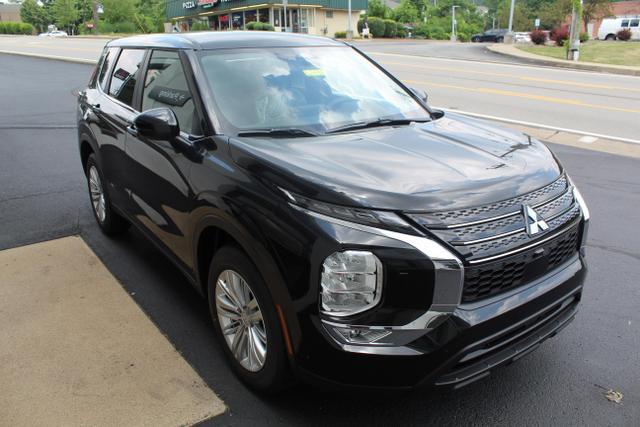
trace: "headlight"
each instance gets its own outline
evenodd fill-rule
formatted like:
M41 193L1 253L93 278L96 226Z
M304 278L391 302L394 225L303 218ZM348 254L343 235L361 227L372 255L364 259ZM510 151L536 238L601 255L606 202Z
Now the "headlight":
M314 200L308 198L291 192L281 188L279 189L284 193L291 203L306 209L335 218L351 222L377 227L387 228L405 233L415 234L419 234L413 227L400 217L392 212L341 206Z
M333 316L349 316L372 308L380 301L382 288L383 276L382 265L380 261L372 252L349 250L341 252L336 252L326 258L323 264L320 295L322 311Z

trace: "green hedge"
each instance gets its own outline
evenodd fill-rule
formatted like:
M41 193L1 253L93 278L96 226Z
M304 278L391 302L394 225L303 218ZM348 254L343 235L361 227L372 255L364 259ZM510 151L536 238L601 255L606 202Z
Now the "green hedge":
M190 31L205 31L210 30L209 24L205 22L199 21L197 21L192 24L190 28Z
M385 38L392 38L396 36L397 32L397 27L399 26L394 20L390 19L385 19L384 22L385 26L384 35Z
M0 34L18 34L29 35L33 34L33 26L30 24L18 22L12 22L9 21L5 22L0 22Z
M374 17L369 17L368 20L369 29L372 36L377 38L384 37L385 33L385 26L386 28L385 22L382 18Z
M347 32L345 31L336 31L334 37L337 39L343 39L347 37Z
M246 30L255 31L275 31L275 28L271 25L267 23L257 22L254 21L249 23L245 25Z

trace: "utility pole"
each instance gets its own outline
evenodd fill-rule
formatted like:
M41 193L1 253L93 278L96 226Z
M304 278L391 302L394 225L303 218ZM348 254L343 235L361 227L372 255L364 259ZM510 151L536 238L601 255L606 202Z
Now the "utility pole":
M456 30L456 24L455 13L455 9L459 7L460 6L454 5L452 5L452 30L450 38L451 41L457 41Z
M348 25L347 36L347 40L351 41L353 36L352 23L352 7L351 0L348 0Z
M283 6L284 10L283 11L284 15L283 16L284 20L283 25L284 23L284 31L287 32L287 10L288 0L283 0Z
M98 9L98 5L97 0L93 0L92 5L93 25L94 23L93 33L95 34L99 34L98 24L99 18Z
M511 33L513 30L513 18L514 14L515 0L511 0L510 11L508 28L508 32Z
M580 40L579 36L580 32L581 17L582 13L583 0L578 1L573 1L573 5L571 22L570 31L569 44L569 49L567 52L567 59L573 61L579 61Z

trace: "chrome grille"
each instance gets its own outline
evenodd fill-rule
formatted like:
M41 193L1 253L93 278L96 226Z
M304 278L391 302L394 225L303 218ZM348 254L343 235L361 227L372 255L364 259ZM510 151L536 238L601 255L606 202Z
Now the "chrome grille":
M462 257L468 267L465 268L465 291L469 293L464 300L471 301L511 289L526 282L527 263L536 258L533 254L540 252L545 260L543 272L558 265L577 251L577 223L580 217L580 208L573 196L573 189L563 174L553 183L527 194L503 201L478 207L446 212L408 213L406 215L451 245ZM524 203L531 206L539 216L545 220L549 229L533 236L527 234L523 208ZM529 254L523 257L516 257L516 254ZM486 267L478 270L475 266ZM555 243L549 247L550 241Z

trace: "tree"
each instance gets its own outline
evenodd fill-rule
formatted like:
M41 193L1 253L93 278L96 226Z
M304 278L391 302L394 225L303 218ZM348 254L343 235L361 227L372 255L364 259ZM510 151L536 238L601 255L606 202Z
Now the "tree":
M71 33L75 25L78 18L78 12L76 8L75 0L55 0L52 6L52 11L53 17L57 26L61 28L65 28Z
M583 0L582 17L583 22L585 31L589 30L588 29L588 23L593 20L599 18L611 15L610 0Z
M384 4L383 4L381 0L370 0L368 3L368 8L367 12L368 16L379 17L385 19L390 18L393 14L393 10Z
M46 31L47 27L52 21L47 9L37 4L36 0L24 0L21 6L20 12L22 21L30 24L34 26L38 32L42 32Z
M103 8L104 9L103 18L106 22L113 24L117 24L125 22L132 22L133 16L136 11L136 4L135 0L102 0Z
M394 13L396 21L406 23L413 23L418 21L419 17L418 10L411 0L401 0L399 6L395 9Z

